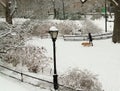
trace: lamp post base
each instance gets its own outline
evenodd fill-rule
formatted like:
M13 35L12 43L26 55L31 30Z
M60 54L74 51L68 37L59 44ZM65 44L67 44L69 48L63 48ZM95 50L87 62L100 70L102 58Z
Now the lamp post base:
M58 85L58 78L57 80L58 75L56 74L54 74L53 77L54 89L57 90L59 86Z

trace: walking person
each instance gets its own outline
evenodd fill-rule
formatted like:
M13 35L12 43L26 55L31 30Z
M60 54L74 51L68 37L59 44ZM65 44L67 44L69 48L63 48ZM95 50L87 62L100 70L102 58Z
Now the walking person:
M93 41L92 43L93 39L91 33L88 33L88 36L89 42L91 45L92 47L93 45Z

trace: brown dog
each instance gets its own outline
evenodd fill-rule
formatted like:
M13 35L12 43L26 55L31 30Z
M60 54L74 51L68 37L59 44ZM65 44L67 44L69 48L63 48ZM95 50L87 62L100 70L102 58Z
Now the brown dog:
M87 42L84 42L80 44L84 46L84 47L88 47L91 46L91 43Z

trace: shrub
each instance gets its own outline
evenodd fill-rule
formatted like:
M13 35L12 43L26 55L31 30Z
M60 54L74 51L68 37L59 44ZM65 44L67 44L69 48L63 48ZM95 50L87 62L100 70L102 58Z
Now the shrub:
M103 30L99 28L89 20L85 20L82 25L83 25L82 28L82 34L86 34L91 33L95 34L96 33L101 33L102 31Z
M9 50L5 56L4 59L6 62L11 63L14 65L12 66L17 66L20 62L22 65L23 66L27 66L28 70L31 72L37 73L38 72L49 66L50 62L51 59L45 55L46 51L47 50L43 47L39 48L41 47L37 47L30 46L26 47L21 47Z
M73 70L66 72L68 73L61 76L60 77L60 83L66 86L70 87L74 89L83 89L85 91L102 91L100 82L98 80L96 76L96 75L93 74L86 70L83 71L78 69L71 69Z
M0 30L5 30L9 29L9 24L8 24L5 22L0 22Z

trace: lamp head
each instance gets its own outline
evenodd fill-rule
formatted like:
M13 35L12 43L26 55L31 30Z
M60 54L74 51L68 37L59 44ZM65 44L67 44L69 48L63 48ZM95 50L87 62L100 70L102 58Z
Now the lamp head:
M54 26L50 27L49 33L52 39L52 40L56 40L57 38L58 33L58 29Z
M83 5L87 0L80 0Z

